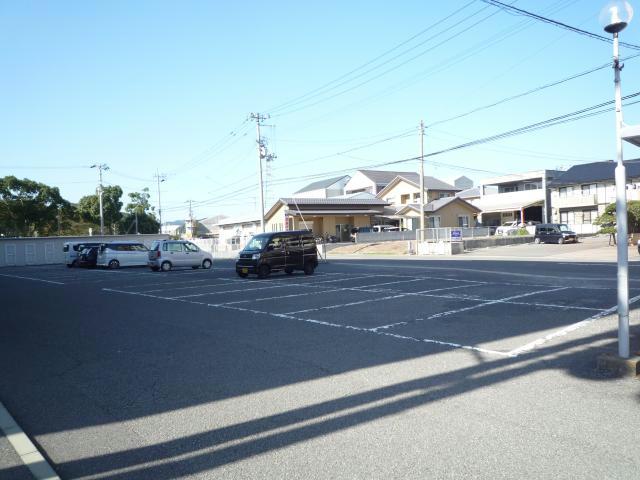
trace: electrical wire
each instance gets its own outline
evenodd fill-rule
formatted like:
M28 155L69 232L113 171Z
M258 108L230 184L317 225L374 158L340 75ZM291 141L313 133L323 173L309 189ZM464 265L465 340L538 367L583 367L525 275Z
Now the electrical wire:
M495 6L502 10L535 19L579 34L608 43L612 43L612 38L604 36L580 29L558 21L530 12L496 0L480 0L484 3ZM640 46L623 42L619 44L635 50L640 50Z

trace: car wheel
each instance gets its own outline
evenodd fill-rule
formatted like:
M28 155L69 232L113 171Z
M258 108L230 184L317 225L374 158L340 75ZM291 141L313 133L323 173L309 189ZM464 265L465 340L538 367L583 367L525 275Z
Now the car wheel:
M210 269L212 265L212 264L211 260L207 259L205 259L202 263L202 267L205 269Z
M264 264L258 267L258 271L257 272L258 278L264 279L265 278L269 275L270 271L270 269L268 265Z
M564 240L561 236L558 240L558 244L560 245L564 243Z
M315 267L313 263L306 263L304 266L304 271L305 275L312 275L314 272Z
M155 272L159 271L161 269L158 267L151 267L151 270Z
M284 270L287 275L292 275L293 273L293 268L291 267L286 267L285 270Z
M538 237L537 236L534 240L535 245L536 244L540 244L541 243L541 239Z
M248 274L247 273L243 273L243 272L238 271L236 272L239 277L243 278L247 278Z
M114 259L115 260L111 260L108 264L108 268L111 269L118 269L120 266L119 261Z
M65 265L69 268L71 268L75 265L71 264L67 264Z
M197 265L190 267L195 270L195 269L199 269L201 267Z
M161 265L161 270L165 272L170 271L172 268L172 266L170 262L168 261L164 261Z

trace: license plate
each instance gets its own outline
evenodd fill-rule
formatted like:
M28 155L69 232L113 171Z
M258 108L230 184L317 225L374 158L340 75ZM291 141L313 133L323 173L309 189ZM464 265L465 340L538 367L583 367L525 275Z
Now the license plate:
M248 268L242 268L242 273L246 273L244 274L248 273Z

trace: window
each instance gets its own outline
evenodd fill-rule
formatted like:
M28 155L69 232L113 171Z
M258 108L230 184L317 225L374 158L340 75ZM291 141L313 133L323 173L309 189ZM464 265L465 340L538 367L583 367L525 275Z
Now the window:
M414 193L413 196L413 201L415 202L420 200L420 193L418 192L419 193Z
M168 244L169 253L170 252L182 252L182 244L176 242L172 242Z
M581 185L581 192L583 196L591 195L595 195L597 190L597 185L595 184L589 184L585 185Z
M568 212L566 211L561 211L560 214L560 222L563 223L569 223L568 220Z
M542 182L540 181L535 181L537 182L525 183L524 186L524 190L533 190L542 189Z
M566 198L567 196L567 187L562 187L560 188L559 189L559 197L562 198ZM566 213L565 211L564 213Z
M401 198L401 204L407 204L409 202L410 196L409 194L402 194L400 198Z
M595 219L596 219L597 215L597 210L595 209L591 209L593 210L586 210L582 212L583 214L583 219L582 223L585 224L592 224Z
M428 228L439 228L440 226L440 218L439 216L435 216L433 217L429 217L427 218L427 222Z
M438 196L438 198L444 198L451 197L452 195L451 193L445 192L440 192Z
M461 227L465 228L469 227L469 217L465 215L458 215L458 226Z
M198 247L194 244L189 242L190 243L185 243L184 246L185 251L190 252L197 252L199 251Z

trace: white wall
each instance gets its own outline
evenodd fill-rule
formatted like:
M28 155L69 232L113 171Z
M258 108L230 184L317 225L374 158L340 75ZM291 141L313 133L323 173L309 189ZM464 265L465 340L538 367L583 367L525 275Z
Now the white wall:
M373 181L360 172L358 170L354 175L346 184L344 189L346 194L350 191L366 188L369 193L377 194L376 187Z

